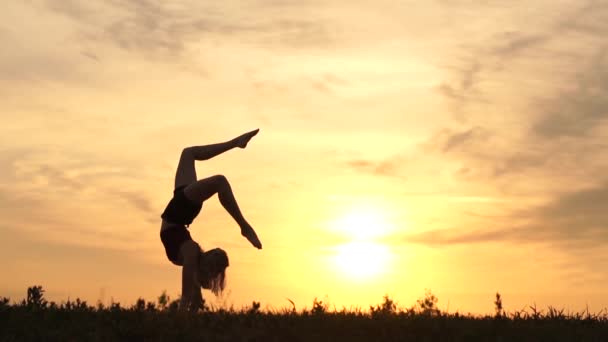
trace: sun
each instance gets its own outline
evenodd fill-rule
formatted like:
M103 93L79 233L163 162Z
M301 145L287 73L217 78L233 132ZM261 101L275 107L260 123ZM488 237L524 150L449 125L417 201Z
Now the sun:
M346 244L340 245L336 247L336 253L333 260L337 269L346 276L353 280L362 281L367 281L382 275L389 269L392 258L389 247L383 244L361 242L354 242Z
M390 234L394 229L394 225L390 222L388 213L380 207L366 206L351 207L348 211L339 216L340 217L330 223L330 229L353 240L360 241L369 241Z
M347 239L347 243L336 246L333 260L335 268L352 280L363 281L368 281L380 276L389 270L392 256L389 246L381 241L381 238L391 234L395 229L386 210L381 207L367 203L363 205L352 206L335 220L330 223L330 229Z

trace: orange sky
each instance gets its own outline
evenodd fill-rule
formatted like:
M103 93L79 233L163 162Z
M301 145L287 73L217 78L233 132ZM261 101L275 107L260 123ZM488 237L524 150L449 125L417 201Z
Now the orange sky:
M248 244L215 198L206 203L190 232L204 248L222 247L230 254L227 294L219 300L204 294L214 305L246 305L255 300L273 308L289 307L288 297L301 309L316 297L329 301L332 307L363 307L380 302L385 293L407 307L431 288L443 310L482 313L492 312L495 291L501 292L506 310L518 310L528 304L600 311L608 305L605 244L608 240L607 181L608 64L605 41L608 6L592 1L483 2L457 1L396 2L308 1L129 1L37 0L4 4L0 17L0 216L0 265L6 274L0 281L0 296L22 299L28 286L42 285L52 301L78 297L90 301L133 303L140 296L152 301L165 289L173 298L180 292L180 269L167 261L159 238L160 214L170 197L177 157L184 146L224 141L255 127L262 130L246 150L236 150L197 165L199 177L221 173L228 177L246 217L256 229L265 247L259 252Z

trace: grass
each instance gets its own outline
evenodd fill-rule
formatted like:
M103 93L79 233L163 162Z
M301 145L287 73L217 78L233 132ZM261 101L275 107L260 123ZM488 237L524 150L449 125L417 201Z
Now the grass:
M195 314L177 311L176 301L170 302L164 293L155 303L140 299L132 307L122 307L117 303L105 307L101 305L93 306L77 299L59 304L46 302L43 295L44 289L35 286L28 289L28 299L11 305L6 297L0 300L0 341L185 341L189 340L214 341L461 341L608 341L608 318L607 314L577 313L566 313L557 309L540 310L534 307L512 313L504 312L499 293L495 300L496 315L477 316L442 312L436 308L437 298L429 292L411 308L400 309L387 295L381 303L366 310L330 310L322 301L315 299L311 308L298 311L291 309L269 311L260 309L260 303L253 302L251 306L241 310L227 309L204 310Z

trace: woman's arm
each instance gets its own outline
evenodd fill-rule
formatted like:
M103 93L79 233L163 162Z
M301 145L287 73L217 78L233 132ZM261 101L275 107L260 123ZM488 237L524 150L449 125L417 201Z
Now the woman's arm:
M204 310L204 302L200 285L198 285L194 291L191 303L190 310L195 312L199 310Z
M200 293L200 286L197 275L198 263L200 252L200 246L195 242L191 240L183 243L180 249L183 257L182 278L182 291L180 305L181 310L197 310L193 303L197 303L203 299Z

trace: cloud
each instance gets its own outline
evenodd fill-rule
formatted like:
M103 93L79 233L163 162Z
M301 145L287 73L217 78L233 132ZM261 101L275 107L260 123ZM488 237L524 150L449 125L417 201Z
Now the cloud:
M443 81L435 88L437 92L449 101L450 108L458 120L467 122L472 115L469 111L470 104L491 102L493 95L484 86L485 81L496 82L503 72L516 73L513 66L524 61L537 64L539 70L549 65L557 64L569 58L577 59L561 73L565 82L573 67L579 69L578 61L583 59L594 46L605 46L603 39L608 33L608 25L605 19L608 14L608 6L600 1L589 0L581 3L560 5L560 11L548 13L546 9L539 9L538 14L546 17L527 25L517 25L517 30L499 30L495 32L482 32L489 37L469 43L465 37L458 57L451 55L449 61L442 62L447 72L447 79ZM528 73L519 76L524 80L533 76ZM443 4L454 8L460 5L447 2ZM510 8L513 16L519 15L514 8ZM567 118L561 118L566 123L575 123ZM565 66L559 65L556 69ZM574 131L580 130L575 127Z
M532 132L526 131L520 136L516 138L494 127L474 126L460 130L444 129L436 133L423 144L423 150L427 153L425 157L432 156L460 164L461 168L453 174L456 179L471 181L480 184L491 182L491 187L504 186L506 191L529 186L530 180L535 179L538 186L543 184L552 186L554 191L567 184L589 184L589 177L600 177L608 162L603 156L608 145L602 143L601 138L565 137L558 140L538 136Z
M81 55L97 62L100 62L100 58L94 53L87 51L83 51L82 50Z
M608 46L602 39L608 32L608 25L601 18L608 14L608 6L597 1L588 1L550 15L544 20L516 31L498 31L477 43L467 45L466 49L442 64L459 66L446 68L451 79L442 82L437 88L438 92L449 101L451 110L460 122L460 129L444 129L430 138L429 143L441 158L450 158L465 165L466 171L454 175L481 182L490 180L496 184L499 179L513 183L515 176L523 182L531 178L538 178L540 183L553 181L554 186L569 184L590 184L584 177L599 175L601 165L606 163L603 143L608 127ZM580 32L573 28L582 23L589 23L594 28ZM502 84L498 90L485 84ZM504 92L515 92L516 96L505 96ZM465 54L467 58L456 57Z
M464 63L464 66L456 68L456 76L454 80L446 81L442 82L436 87L436 91L450 101L450 107L453 114L462 119L463 112L468 104L472 102L483 102L482 92L478 86L483 70L482 64L478 60L474 59Z
M460 166L455 171L454 177L458 180L465 180L479 182L495 177L495 171L500 164L504 161L510 150L502 143L504 137L493 131L492 127L486 127L474 125L467 128L457 129L443 129L436 132L425 142L420 145L425 154L419 158L438 158L440 163L445 164L446 161L455 162Z
M582 240L592 246L608 243L608 213L605 206L608 201L608 181L596 186L565 194L548 204L532 210L529 214L536 222L531 228L529 236L549 237L549 239L567 242L573 240Z
M558 14L556 19L543 26L541 21L535 26L530 25L523 30L501 32L499 35L495 36L496 44L491 50L491 54L499 58L499 62L503 63L526 51L532 50L549 45L557 40L563 40L569 38L568 34L575 32L591 38L602 38L608 30L608 24L606 24L605 18L608 13L608 6L602 1L589 0L574 4L575 6L566 7L563 11ZM553 51L546 51L549 53L555 52Z
M487 133L482 127L476 126L468 129L461 132L454 132L444 131L445 137L445 141L442 150L445 153L461 148L465 145L472 143L479 143L479 142L487 139Z
M408 235L403 241L431 245L447 245L502 242L546 244L570 254L585 255L602 248L608 241L608 216L601 207L608 198L608 183L603 181L608 160L605 156L608 110L608 63L606 56L607 46L601 39L608 33L608 25L597 19L605 15L608 7L597 2L589 2L578 10L567 12L553 24L524 31L504 32L492 36L494 41L482 46L474 46L466 51L475 63L484 66L477 71L473 68L449 69L454 79L444 82L438 89L443 96L451 100L466 119L460 129L443 129L430 138L426 146L440 158L460 162L467 172L454 172L455 180L473 181L475 185L501 189L502 194L515 192L521 195L538 196L548 199L546 204L508 213L499 217L476 217L485 222L485 228L459 227L451 229L434 230ZM513 87L530 82L534 85L530 94L524 93L516 99L522 103L520 112L511 109L512 103L499 108L497 101L503 94L484 87L481 79ZM491 110L505 118L489 120L467 107L472 89L497 106ZM547 64L555 67L561 73L542 74ZM553 84L535 82L539 79L554 80ZM578 29L582 23L587 23L584 32ZM514 123L504 128L503 122ZM534 97L535 91L543 95Z
M320 94L334 96L341 90L349 87L352 83L344 77L337 76L334 72L323 72L316 74L311 73L305 76L299 76L295 79L278 80L272 79L265 79L259 75L259 70L249 70L247 75L251 80L251 86L263 96L272 95L276 95L285 96L288 92L303 91L308 91L309 89L295 87L309 87ZM260 114L255 115L260 116Z
M400 172L405 160L404 156L396 156L380 161L374 161L363 159L355 159L345 162L346 166L358 172L368 173L377 176L404 178L403 174Z
M19 88L19 81L23 81L36 82L49 80L58 81L77 81L83 83L88 81L84 71L72 60L68 60L63 56L57 55L61 52L53 52L43 55L34 53L26 54L21 53L26 49L21 46L21 42L17 42L9 45L15 48L5 53L0 59L0 82L7 81L5 85L0 85L3 92L12 92ZM9 41L13 40L14 36L7 39ZM10 84L10 89L7 85Z
M279 20L273 21L260 25L256 31L265 33L260 38L260 42L264 45L288 47L298 49L305 48L327 48L332 47L339 42L336 37L337 33L330 24L322 20L298 19Z
M421 244L431 246L437 246L478 243L497 242L504 242L508 240L509 232L502 230L491 230L483 231L481 230L469 232L459 232L455 229L442 229L440 230L432 230L408 235L401 240L406 243L410 243Z
M334 94L334 90L341 87L348 86L349 82L345 79L336 75L333 73L328 73L326 72L319 76L310 80L311 86L315 89L323 93L330 94Z
M141 232L137 227L149 227L154 216L154 225L158 223L161 208L157 207L148 195L148 189L143 181L134 181L134 171L125 166L105 165L98 158L93 165L89 159L93 158L65 151L58 155L52 148L44 152L33 150L8 150L0 152L0 159L6 167L4 172L0 172L0 214L6 224L44 239L75 244L106 244L110 246L125 246L124 239L133 237ZM111 227L115 225L124 225L125 222L134 222L133 226L126 230L116 231Z
M511 58L515 55L527 49L535 48L542 45L547 42L552 38L550 35L536 34L523 34L519 32L505 32L503 34L504 40L500 42L500 46L494 49L493 53L497 55L501 58Z
M283 13L279 16L274 9L254 3L248 5L253 7L248 11L243 6L237 11L227 4L193 2L174 4L153 0L139 0L135 1L117 0L105 3L102 7L88 2L55 0L48 3L48 9L66 16L78 24L80 31L78 36L86 42L94 44L109 43L123 50L159 57L174 57L184 55L190 43L196 44L202 41L212 42L220 37L225 41L236 39L241 42L268 47L288 47L292 48L327 47L333 43L332 32L327 22L309 17L305 19L298 15Z
M555 29L558 32L573 32L588 36L593 36L602 37L606 31L608 33L608 25L605 19L608 12L608 4L603 1L589 0L577 9L572 11L569 11L565 18L558 23Z
M553 99L544 105L543 114L533 126L533 132L541 137L549 139L565 136L576 137L584 137L603 125L608 117L608 64L607 51L608 45L600 48L586 68L580 72L575 82L576 87L573 91L560 93Z
M136 208L148 214L154 214L158 212L158 210L153 204L143 191L134 191L119 190L115 191L112 191L112 193L131 204Z
M59 13L62 13L72 18L82 20L89 20L95 17L97 8L93 8L88 6L83 2L76 0L49 0L43 3L50 9Z
M469 231L463 228L432 230L409 235L403 238L406 243L417 243L429 245L447 245L500 242L549 244L559 249L572 252L603 247L608 243L608 213L605 209L605 203L608 203L608 181L595 186L565 193L544 205L534 207L529 209L516 211L509 215L509 224L502 220L491 223L486 228Z

